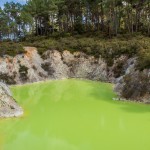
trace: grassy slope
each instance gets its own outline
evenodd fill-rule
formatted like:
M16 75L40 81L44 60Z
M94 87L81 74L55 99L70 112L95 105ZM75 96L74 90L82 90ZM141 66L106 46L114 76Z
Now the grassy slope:
M87 37L79 35L78 36L58 37L53 38L41 37L33 37L27 38L25 42L21 43L24 45L37 47L40 54L42 55L46 50L50 50L55 49L60 51L67 50L73 52L77 51L81 51L89 55L95 55L93 56L97 57L100 55L105 59L110 67L113 63L114 58L120 57L123 54L127 55L130 57L136 56L139 58L139 62L138 69L143 70L141 69L150 68L150 38L148 37L139 36L133 37L128 36L116 38L109 39L101 38L96 36L92 37Z
M139 60L139 62L138 69L142 70L146 68L150 68L150 38L141 36L132 37L128 36L123 36L116 38L108 39L96 36L89 37L78 35L74 36L58 37L27 37L25 41L20 43L6 42L0 43L0 55L2 56L6 54L11 56L15 56L16 55L24 52L23 47L24 46L33 46L38 48L38 52L42 55L45 51L55 49L60 51L67 50L73 52L77 51L81 51L89 55L94 55L96 58L100 55L105 59L109 66L113 65L113 60L118 57L119 57L123 54L124 54L130 57L137 56L138 56Z

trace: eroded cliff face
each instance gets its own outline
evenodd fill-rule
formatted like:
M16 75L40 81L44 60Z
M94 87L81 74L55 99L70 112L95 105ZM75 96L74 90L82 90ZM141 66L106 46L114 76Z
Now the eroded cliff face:
M44 64L42 64L43 68L48 72L48 77L51 78L57 79L64 78L80 78L96 80L107 81L107 66L105 62L101 59L95 59L94 57L85 55L85 54L80 52L76 52L72 54L68 51L64 51L63 53L61 53L55 50L53 51L47 51L44 55L45 61L44 59Z
M18 55L15 57L5 56L5 57L0 59L0 79L5 81L6 82L14 84L16 83L16 84L20 83L29 82L38 81L43 79L43 76L45 76L48 74L42 69L41 64L44 62L38 54L35 48L26 47L26 53L24 54Z
M23 114L23 110L22 109L16 102L13 98L12 99L11 93L9 89L5 84L0 82L0 118L5 117L17 117L22 115Z
M146 101L142 99L150 100L149 81L150 83L150 70L145 70L142 72L136 71L136 58L129 58L123 54L120 58L115 59L113 64L110 68L105 61L99 55L99 58L94 58L93 56L89 56L81 52L77 52L73 53L73 54L66 50L67 51L60 52L56 50L49 50L44 53L42 57L37 53L37 49L33 47L25 47L26 53L24 54L18 55L14 57L6 56L4 58L0 58L0 79L3 80L9 84L18 84L30 82L35 82L43 80L51 79L51 80L55 79L74 78L81 78L102 81L107 82L111 82L116 84L115 90L118 94L118 95L127 99L134 99L142 101ZM145 85L147 85L145 92L144 93L142 90L134 87L139 87L144 89ZM129 88L131 90L125 90ZM144 75L141 77L142 73ZM127 95L129 92L129 96ZM144 84L141 86L139 85Z
M108 81L107 68L107 66L105 62L100 58L96 59L93 57L80 52L77 52L72 54L68 51L65 51L62 53L56 50L49 51L49 49L42 57L41 59L40 55L37 52L36 48L30 47L25 47L26 53L22 55L18 55L14 57L5 56L5 58L1 58L0 61L0 78L3 80L14 83L21 84L19 83L30 82L34 82L43 80L48 79L53 79L74 78L82 78L96 80L104 81ZM12 81L8 81L11 79L12 79ZM7 75L8 77L5 76Z

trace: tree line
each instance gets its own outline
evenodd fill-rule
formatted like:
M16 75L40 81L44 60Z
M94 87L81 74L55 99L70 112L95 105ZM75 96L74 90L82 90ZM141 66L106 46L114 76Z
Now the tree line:
M49 35L55 32L66 33L74 33L80 34L88 32L100 31L108 36L115 36L121 34L129 33L131 34L139 32L146 35L150 35L150 0L28 0L26 4L22 5L18 3L10 2L5 4L3 8L0 8L0 38L10 38L13 36L14 39L28 34L43 35Z

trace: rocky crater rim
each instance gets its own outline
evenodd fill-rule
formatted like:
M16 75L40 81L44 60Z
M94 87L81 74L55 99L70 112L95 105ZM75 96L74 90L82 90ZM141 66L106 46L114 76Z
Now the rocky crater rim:
M122 99L133 99L139 101L146 102L150 101L150 93L149 89L150 86L149 82L150 78L150 69L147 69L141 72L137 71L135 67L137 62L136 57L130 58L125 55L120 56L120 57L115 59L112 66L108 66L105 60L100 56L96 59L94 56L90 56L82 52L76 52L72 53L66 50L62 52L55 50L48 50L41 56L39 55L36 47L24 47L26 53L15 56L16 57L6 56L0 59L0 79L4 80L7 84L11 84L15 85L16 84L21 85L21 84L37 82L41 81L54 80L67 79L71 78L84 79L99 81L113 83L115 83L115 90ZM146 87L145 92L140 90ZM137 80L134 79L135 75L137 78ZM140 86L140 89L136 88ZM127 94L130 93L130 95Z

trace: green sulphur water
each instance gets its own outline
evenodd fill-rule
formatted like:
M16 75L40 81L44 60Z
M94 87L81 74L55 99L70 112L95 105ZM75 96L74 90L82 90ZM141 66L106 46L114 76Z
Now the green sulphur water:
M150 150L150 106L142 104L138 104L127 102L112 101L112 98L116 96L113 92L113 88L111 84L88 81L77 80L71 79L73 80L51 81L21 86L12 87L13 94L15 98L24 109L25 113L21 118L5 119L0 120L0 150Z

